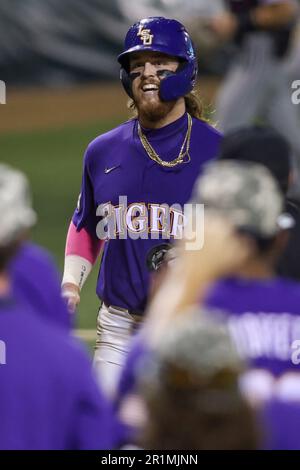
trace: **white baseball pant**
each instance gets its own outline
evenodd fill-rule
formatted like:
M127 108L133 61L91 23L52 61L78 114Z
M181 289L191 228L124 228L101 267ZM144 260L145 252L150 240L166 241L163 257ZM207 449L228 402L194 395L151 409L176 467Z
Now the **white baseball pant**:
M138 317L132 316L127 310L120 308L103 304L99 311L97 322L97 337L93 364L97 380L101 388L110 398L114 397L117 390L121 372L128 354L132 338L141 319Z

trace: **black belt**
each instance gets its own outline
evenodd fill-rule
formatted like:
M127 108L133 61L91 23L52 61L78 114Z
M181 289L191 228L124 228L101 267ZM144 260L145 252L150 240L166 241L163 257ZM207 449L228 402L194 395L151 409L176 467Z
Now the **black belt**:
M108 305L108 304L104 302L105 307L109 309L110 308L126 313L130 315L136 324L137 323L141 323L143 320L143 316L138 312L134 312L125 308L112 305Z

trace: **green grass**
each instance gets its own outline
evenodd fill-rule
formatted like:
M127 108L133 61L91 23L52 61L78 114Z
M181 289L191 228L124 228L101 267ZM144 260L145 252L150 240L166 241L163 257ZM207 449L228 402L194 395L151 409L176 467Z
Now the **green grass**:
M31 183L35 208L38 214L38 223L32 233L32 239L46 248L53 254L60 270L63 270L64 249L66 234L72 214L76 206L80 188L82 168L82 158L85 149L90 140L118 124L117 121L95 123L83 128L68 128L57 130L27 133L17 133L0 136L1 160L24 171L27 175ZM94 269L83 290L77 325L81 328L94 328L99 304L95 291L98 269Z

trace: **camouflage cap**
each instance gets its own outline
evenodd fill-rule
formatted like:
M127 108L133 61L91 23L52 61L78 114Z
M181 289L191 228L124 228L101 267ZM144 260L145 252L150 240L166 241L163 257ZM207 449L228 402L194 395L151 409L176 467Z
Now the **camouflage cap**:
M222 375L222 371L232 371L232 374L228 373L228 382L235 381L237 375L243 368L242 361L232 341L227 326L213 318L213 311L195 307L185 312L181 321L174 322L165 333L164 339L146 359L140 372L142 382L151 382L155 387L155 382L166 382L178 389L181 388L185 389L197 385L204 386L210 383L212 377Z
M15 241L22 231L31 227L35 224L37 217L35 212L32 207L29 186L27 179L23 173L14 169L9 166L4 164L0 164L0 211L1 215L0 224L0 246L4 247Z
M200 374L209 376L216 373L223 368L232 368L238 370L241 368L241 360L232 342L227 327L223 324L212 319L213 312L195 308L187 312L187 320L174 325L165 336L164 340L161 345L157 348L161 359L175 364L179 367L187 369L193 372L202 372Z
M294 222L287 216L283 217L284 200L278 185L268 169L264 166L256 163L241 161L224 160L214 162L208 165L203 173L196 183L194 189L194 202L204 204L205 210L215 211L229 220L239 229L262 238L272 238L280 228L290 228Z

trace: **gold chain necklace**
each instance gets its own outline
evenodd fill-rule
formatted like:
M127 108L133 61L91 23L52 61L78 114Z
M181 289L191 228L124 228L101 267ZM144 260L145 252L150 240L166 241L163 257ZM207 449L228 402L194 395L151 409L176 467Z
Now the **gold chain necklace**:
M189 152L191 135L192 125L192 119L190 115L191 114L187 114L188 118L188 128L179 154L176 158L171 161L166 161L162 160L153 148L142 131L139 122L138 125L138 134L141 142L146 152L151 159L156 162L162 166L167 167L173 167L179 164L184 163L188 163L191 159Z

